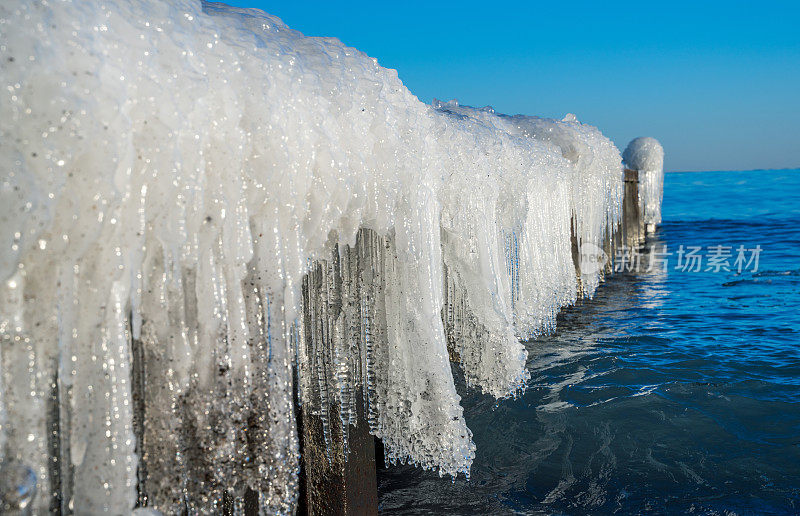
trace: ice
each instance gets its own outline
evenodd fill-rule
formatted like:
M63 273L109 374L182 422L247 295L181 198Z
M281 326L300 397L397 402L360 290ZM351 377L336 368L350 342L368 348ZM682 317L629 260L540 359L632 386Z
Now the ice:
M557 185L567 189L567 198L559 197L543 187L541 178L534 179L537 185L531 189L529 202L541 203L529 207L528 212L536 217L549 216L549 220L539 221L542 226L532 238L537 238L524 247L537 249L564 246L569 239L558 233L553 233L558 210L567 206L579 250L586 244L601 250L620 220L623 189L619 150L596 127L578 122L575 115L569 114L559 120L520 115L509 116L498 114L489 106L479 109L459 105L456 100L448 102L434 101L433 106L442 111L487 124L499 131L520 138L530 139L541 144L533 151L539 156L556 153L563 157L555 172L539 169L540 175L555 176ZM523 329L519 333L524 336L535 334L541 327L552 328L557 309L574 301L574 289L565 275L573 273L568 256L571 251L563 250L556 256L539 256L529 274L541 274L535 283L548 299L526 299L522 305L526 311L541 306L538 325L536 318L519 326ZM601 278L600 271L593 271L580 277L582 294L591 298ZM561 266L556 270L546 270L556 264ZM548 300L552 302L551 306L541 304Z
M132 516L163 516L161 512L156 510L150 509L143 507L139 507L132 512Z
M11 515L24 514L28 514L31 503L36 493L36 474L29 468L17 462L10 461L0 463L0 512Z
M459 362L468 384L498 398L516 395L527 381L525 339L553 329L558 309L594 292L603 271L576 271L573 246L605 246L621 215L622 167L618 150L597 129L568 116L563 120L501 115L452 103L425 106L404 87L395 71L332 38L307 38L263 12L192 1L6 2L0 5L0 95L0 158L5 174L0 185L0 359L2 366L0 433L2 463L24 463L38 478L35 513L57 506L79 513L127 514L137 504L165 513L217 513L226 499L240 512L246 495L255 493L262 514L293 513L297 501L299 457L295 405L300 402L322 419L327 439L332 425L359 424L357 403L364 403L370 431L383 440L389 462L409 462L452 476L467 475L476 450L455 387L449 359Z
M643 217L646 224L653 226L661 223L661 207L663 192L664 170L663 171L664 152L662 146L654 137L637 137L629 143L623 154L623 160L626 167L635 170L639 170L639 183L640 201L643 208Z

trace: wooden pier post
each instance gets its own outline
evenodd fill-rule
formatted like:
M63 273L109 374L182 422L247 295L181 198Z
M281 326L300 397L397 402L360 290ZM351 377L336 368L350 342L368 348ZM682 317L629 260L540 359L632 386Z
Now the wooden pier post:
M574 215L570 220L570 236L572 260L575 268L577 284L577 291L580 298L583 289L582 283L581 260L581 250L577 238Z
M375 439L370 433L367 419L364 386L360 381L355 383L351 402L355 409L355 425L341 421L338 397L332 393L314 402L304 402L300 408L298 421L301 444L301 466L299 514L333 516L348 515L377 515L378 502L375 451ZM321 356L314 356L321 351L315 348L315 330L320 330L316 338L324 338L316 345L324 347L332 344L328 336L335 332L336 320L343 316L345 301L342 294L346 284L352 287L354 269L358 269L359 260L367 258L360 253L361 247L345 249L346 256L339 256L340 249L333 239L331 247L331 258L328 264L314 263L303 281L303 307L301 341L297 344L305 347L306 354L316 361L311 367L316 382L327 383L333 365ZM375 234L370 230L362 230L358 240L374 238ZM318 402L323 404L315 410L311 406Z
M304 407L302 427L302 460L304 471L301 480L304 484L305 499L300 502L300 514L333 516L346 515L377 515L378 504L374 438L370 433L364 414L363 395L360 391L357 397L358 417L358 426L348 425L348 446L345 450L343 439L342 426L338 417L331 418L330 438L329 449L325 442L322 419ZM338 407L333 406L330 410L336 410L338 413Z
M622 225L623 239L623 245L630 249L637 248L643 243L645 235L644 221L642 216L638 190L639 184L639 170L624 169L624 182L623 221Z

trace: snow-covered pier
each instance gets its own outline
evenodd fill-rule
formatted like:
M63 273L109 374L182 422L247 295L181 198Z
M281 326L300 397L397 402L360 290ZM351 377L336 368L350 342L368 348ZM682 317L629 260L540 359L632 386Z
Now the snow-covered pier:
M451 373L450 358L457 360L469 385L499 399L517 394L527 382L525 339L553 330L559 309L594 294L607 271L603 263L582 260L628 242L627 201L653 225L660 221L660 182L648 154L654 145L637 146L625 166L654 174L652 192L625 178L619 149L596 128L568 115L560 120L505 115L448 102L420 103L391 70L333 38L307 38L265 13L194 1L8 2L1 4L0 199L0 465L4 477L35 478L35 496L1 502L38 513L126 514L136 507L173 513L293 514L303 489L309 512L358 512L375 501L374 480L344 457L374 465L373 435L381 440L387 462L408 462L451 476L468 475L475 450Z

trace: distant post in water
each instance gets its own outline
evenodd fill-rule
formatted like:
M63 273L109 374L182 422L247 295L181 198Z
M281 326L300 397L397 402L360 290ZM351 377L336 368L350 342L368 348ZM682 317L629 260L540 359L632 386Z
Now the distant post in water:
M629 248L636 248L644 241L645 233L645 223L642 214L639 190L639 170L625 169L624 174L623 226L623 233L624 245Z
M661 223L661 208L663 193L664 172L663 168L664 152L662 146L656 139L649 137L638 137L629 143L622 156L626 171L626 196L629 172L637 172L639 209L642 220L643 233L654 233L657 225Z

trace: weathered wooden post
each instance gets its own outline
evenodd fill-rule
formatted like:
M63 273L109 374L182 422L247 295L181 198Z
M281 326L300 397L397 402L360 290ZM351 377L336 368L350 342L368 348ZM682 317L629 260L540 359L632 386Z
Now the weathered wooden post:
M663 169L664 163L664 153L663 148L656 138L648 137L637 137L630 142L622 154L623 163L626 170L626 181L629 173L636 172L638 184L638 195L641 223L641 233L642 239L645 234L655 232L656 227L661 221L661 207L664 177Z
M343 438L343 428L338 417L331 418L334 424L330 425L330 443L325 442L322 418L304 407L302 427L303 476L305 500L301 500L301 512L310 515L366 515L377 514L377 480L374 439L370 432L364 415L363 394L357 395L358 426L348 425L348 441L346 447ZM339 411L337 406L332 406L331 410Z
M642 217L641 208L639 197L639 174L638 170L624 169L624 189L623 212L623 245L629 248L638 248L640 244L644 241L645 232L644 221Z
M570 237L572 258L575 269L577 282L577 289L579 296L583 290L581 266L581 250L578 243L574 215L570 220Z
M355 420L345 421L340 415L342 402L335 392L328 392L331 379L337 376L336 347L358 344L360 359L365 359L366 347L362 345L363 336L355 338L350 327L353 321L347 319L360 310L357 306L358 287L364 287L360 272L375 266L368 242L377 241L375 233L362 228L356 250L345 246L341 257L337 244L331 246L332 255L328 262L315 262L303 281L303 336L298 344L304 346L311 363L309 373L324 395L320 394L319 400L305 400L301 407L300 428L302 462L300 513L311 515L377 515L378 501L374 438L371 434L366 412L364 382L351 378L351 391L343 399L355 413ZM360 370L360 375L367 375L366 371ZM353 372L358 375L359 367Z

